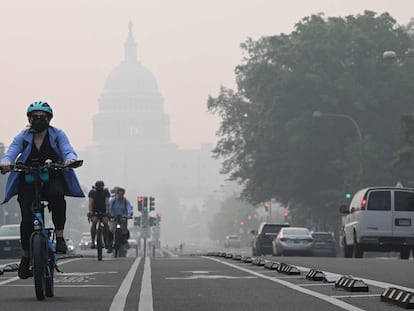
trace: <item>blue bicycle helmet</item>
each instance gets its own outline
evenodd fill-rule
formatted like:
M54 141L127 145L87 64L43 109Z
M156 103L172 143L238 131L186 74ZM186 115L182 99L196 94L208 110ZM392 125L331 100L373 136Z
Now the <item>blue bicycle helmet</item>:
M28 108L27 111L27 116L29 116L32 112L37 111L43 111L49 114L52 119L53 115L53 111L52 109L47 102L40 101L36 101L32 103L31 103Z

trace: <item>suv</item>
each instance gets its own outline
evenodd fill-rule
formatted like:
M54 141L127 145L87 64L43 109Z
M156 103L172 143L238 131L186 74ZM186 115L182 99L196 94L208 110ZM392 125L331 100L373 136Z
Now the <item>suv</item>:
M287 224L263 223L259 227L258 232L252 231L252 234L254 234L254 238L252 242L252 256L259 256L273 253L273 249L272 242L279 232L281 228L291 226Z
M414 189L410 188L388 187L371 187L360 190L356 193L348 207L344 205L340 207L341 213L346 214L343 220L343 234L342 243L344 251L344 257L351 258L351 257L362 258L365 251L399 251L401 259L408 259L410 254L410 249L414 247Z

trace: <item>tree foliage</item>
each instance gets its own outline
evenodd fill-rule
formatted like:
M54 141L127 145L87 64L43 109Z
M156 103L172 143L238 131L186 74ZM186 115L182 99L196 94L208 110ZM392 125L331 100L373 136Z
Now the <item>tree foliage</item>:
M208 111L223 118L218 132L219 140L214 150L215 156L223 159L222 172L244 185L242 196L254 204L274 198L294 209L326 218L336 212L343 193L368 185L392 185L400 178L401 170L393 165L393 158L401 143L399 139L399 124L401 114L412 111L414 61L394 62L383 60L382 55L384 51L392 49L401 53L414 48L414 42L410 36L412 25L401 26L387 13L379 15L366 10L362 15L325 18L322 14L306 17L297 23L292 33L263 37L256 41L249 39L241 45L246 57L236 69L237 91L222 87L217 97L210 96L207 103ZM345 118L327 117L316 118L312 117L314 111L352 116L362 130L363 142L359 141L355 125ZM359 165L362 160L363 174L361 182Z

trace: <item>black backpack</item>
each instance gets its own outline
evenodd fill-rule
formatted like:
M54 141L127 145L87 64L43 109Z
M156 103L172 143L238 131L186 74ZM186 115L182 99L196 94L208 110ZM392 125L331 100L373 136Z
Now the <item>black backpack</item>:
M99 189L98 191L97 189L93 190L93 211L96 212L105 212L106 210L105 201L107 196L106 195L106 194L108 190L106 188L101 190Z

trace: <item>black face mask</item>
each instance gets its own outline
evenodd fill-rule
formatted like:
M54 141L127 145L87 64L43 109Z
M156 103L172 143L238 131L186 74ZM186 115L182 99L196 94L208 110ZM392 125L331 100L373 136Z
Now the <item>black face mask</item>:
M48 127L49 123L47 119L43 118L36 118L32 120L31 127L35 132L39 132L38 133L43 131Z

